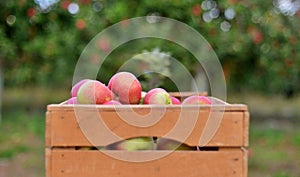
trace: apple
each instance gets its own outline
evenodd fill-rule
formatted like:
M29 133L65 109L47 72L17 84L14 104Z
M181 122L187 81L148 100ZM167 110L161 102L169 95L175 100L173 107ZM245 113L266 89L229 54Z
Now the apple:
M141 96L141 100L140 98L139 104L143 104L144 98L147 93L148 92L142 91Z
M177 141L165 138L158 138L156 141L157 144L156 147L157 150L196 150L196 147L189 146L185 144L181 143Z
M141 98L142 88L141 84L137 78L131 73L127 72L119 72L112 76L110 80L109 79L108 87L115 95L120 102L124 104L138 104Z
M161 88L154 88L147 92L147 93L144 98L143 104L158 104L167 105L172 104L172 102L169 93L165 90Z
M96 149L99 150L109 150L108 147L109 146L96 146Z
M173 96L170 97L173 105L180 104L181 104L181 101L180 100Z
M102 104L111 100L112 100L113 96L113 94L108 88L106 85L96 80L90 80L86 82L79 88L77 96L77 100L79 104Z
M182 104L195 104L200 105L198 104L203 105L208 105L212 104L211 100L207 97L205 96L201 96L193 95L195 96L190 96L186 98L183 100Z
M84 79L80 81L75 84L72 88L70 93L71 99L73 97L77 97L77 94L80 87L86 82L90 80L91 79Z
M69 98L66 103L67 104L78 104L77 99L77 97L71 97L73 98Z
M121 105L121 103L119 101L115 100L112 100L108 101L102 104L105 105Z
M138 137L136 138L132 138L115 143L109 146L108 149L113 150L124 150L129 151L146 150L153 150L155 145L153 139L150 137Z

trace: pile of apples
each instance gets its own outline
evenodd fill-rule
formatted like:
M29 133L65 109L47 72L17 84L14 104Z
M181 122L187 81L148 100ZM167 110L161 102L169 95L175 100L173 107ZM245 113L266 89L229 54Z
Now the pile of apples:
M94 104L111 105L134 104L149 104L172 105L185 104L208 105L212 104L211 100L205 96L198 96L196 95L185 98L182 102L178 99L172 96L163 88L154 88L148 91L149 92L142 91L142 87L140 82L131 72L119 72L114 75L110 79L107 86L103 83L97 80L85 79L80 81L73 86L70 94L71 98L67 100L66 104ZM115 150L125 150L129 151L144 150L195 150L195 147L191 147L173 140L164 138L146 137L135 137L137 138L132 138L115 143L106 147L102 147L102 149Z
M196 95L188 97L181 102L180 100L170 95L165 89L161 88L154 88L148 91L149 92L142 91L142 86L140 82L132 73L128 72L119 72L114 75L110 79L107 86L103 83L97 80L85 79L80 81L73 86L70 93L71 97L67 100L67 104L97 104L110 105L133 104L158 104L162 105L183 104L194 104L207 105L211 104L211 100L205 96L198 96Z

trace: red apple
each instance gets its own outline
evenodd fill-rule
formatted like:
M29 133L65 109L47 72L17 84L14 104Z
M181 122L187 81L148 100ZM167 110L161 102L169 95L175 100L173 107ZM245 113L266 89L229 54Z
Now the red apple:
M154 88L147 92L147 93L144 98L143 104L166 104L164 105L172 104L172 103L169 93L165 90L161 88Z
M138 104L141 98L142 87L140 82L139 81L132 73L126 72L118 72L120 73L116 73L110 80L108 84L108 88L115 94L118 100L119 101L124 104Z
M105 105L121 105L121 103L119 101L115 100L111 100L102 104Z
M159 150L196 150L196 147L192 147L185 144L183 144L177 141L165 138L159 138L156 140L157 144L156 149Z
M173 96L170 97L173 105L180 104L181 104L181 101L180 100Z
M77 100L79 104L102 104L111 100L112 100L113 96L112 92L102 83L96 80L91 80L86 82L79 88L77 96Z
M73 98L69 98L66 103L67 104L78 104L77 99L77 97L71 97Z
M108 149L113 150L125 150L129 151L146 150L153 150L154 148L154 143L152 138L150 137L139 137L135 138L132 138L115 143L109 146Z
M78 82L72 87L70 95L72 97L70 98L75 97L76 97L79 89L84 83L90 80L91 79L84 79Z
M212 104L211 100L207 97L205 96L201 96L193 95L195 96L190 96L183 100L182 104L195 104L200 105L198 104L203 105L208 105Z

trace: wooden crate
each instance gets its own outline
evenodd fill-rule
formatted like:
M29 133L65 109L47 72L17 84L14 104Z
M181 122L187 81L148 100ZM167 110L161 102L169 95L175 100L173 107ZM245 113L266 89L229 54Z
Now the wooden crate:
M169 106L149 105L122 105L118 107L111 105L74 105L56 104L48 105L46 116L46 177L160 177L247 177L247 156L249 117L248 109L246 105L238 104L227 104L215 98L211 98L216 102L213 106L178 106L173 105ZM102 150L81 147L102 147L118 141L120 138L124 139L142 136L168 137L191 146L202 146L199 151L170 151L160 150L138 151ZM210 140L204 144L200 141L206 126L208 122L213 123L220 122L220 126Z

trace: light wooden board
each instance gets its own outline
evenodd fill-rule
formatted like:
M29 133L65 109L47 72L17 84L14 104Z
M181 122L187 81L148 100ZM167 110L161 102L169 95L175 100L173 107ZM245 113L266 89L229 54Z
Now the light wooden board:
M246 152L241 149L236 148L236 149L217 151L175 151L164 157L155 160L142 162L128 162L116 159L109 156L102 152L96 150L92 151L77 150L53 149L50 156L51 168L47 169L47 177L81 177L85 176L92 177L134 177L132 176L143 177L246 177L245 160ZM119 155L123 157L131 158L136 160L140 157L158 155L166 152L154 151L138 151L134 152L118 151L110 151L115 155Z
M247 136L248 126L248 113L243 111L212 111L205 109L200 109L196 107L191 107L183 111L178 108L162 110L160 107L150 109L150 107L129 109L107 109L98 108L94 109L83 107L65 110L59 106L58 109L51 109L47 112L46 123L46 147L57 146L103 146L125 139L133 137L148 136L166 137L183 142L189 145L194 146L201 145L223 147L237 147L246 146L248 143ZM211 127L215 124L220 124L217 128L205 129L205 127ZM211 126L207 126L208 122ZM210 141L205 142L206 139Z
M64 102L60 104L50 104L47 106L47 110L50 111L56 111L60 110L67 111L72 111L77 108L79 109L82 108L88 110L92 110L99 109L109 111L114 111L118 108L118 111L125 111L129 109L147 109L164 108L169 110L182 109L182 108L187 109L193 109L193 108L205 110L212 110L212 109L216 111L235 111L233 112L242 111L248 111L248 107L246 105L242 104L216 104L212 106L210 105L102 105L88 104L68 105ZM215 101L219 102L219 100L215 98Z

